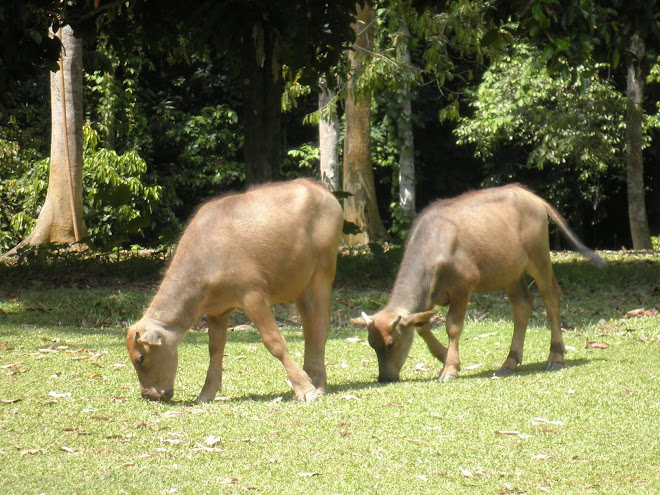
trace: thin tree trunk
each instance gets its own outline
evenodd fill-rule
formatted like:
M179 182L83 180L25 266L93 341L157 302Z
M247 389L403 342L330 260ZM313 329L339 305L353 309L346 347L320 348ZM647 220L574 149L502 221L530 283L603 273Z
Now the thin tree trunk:
M627 162L627 182L629 217L633 249L637 250L652 249L650 233L646 211L642 146L643 142L642 123L642 107L644 88L644 77L642 69L642 62L645 50L644 42L636 34L632 39L630 49L634 59L628 67L627 88L627 95L630 100L626 126Z
M336 109L331 109L327 118L322 118L319 122L320 169L321 178L331 192L337 191L340 186L340 172L338 159L339 125L339 120ZM333 100L336 96L336 92L328 88L325 79L321 78L319 81L320 92L318 101L319 111L330 105Z
M410 88L406 86L400 89L399 95L401 110L400 118L397 122L399 136L402 142L399 161L399 204L405 214L412 217L415 213L415 169L412 113ZM401 30L403 34L403 42L402 53L403 63L409 65L411 62L408 41L410 35L408 27L403 17L401 20Z
M82 195L83 137L83 111L82 107L83 85L82 42L76 38L70 25L66 25L58 33L62 42L62 57L59 71L50 73L51 117L51 146L49 180L46 198L38 218L35 228L29 236L8 254L15 253L17 249L26 245L42 245L47 243L68 244L79 242L85 238L87 233L83 218Z
M361 232L355 235L345 235L345 241L349 244L366 244L385 236L385 231L378 210L370 151L370 130L371 94L369 90L358 95L356 83L363 70L364 64L371 50L373 11L369 5L357 6L357 23L353 25L357 35L354 47L349 53L351 72L348 83L345 113L345 124L343 182L344 191L353 194L344 200L345 219L357 225Z
M244 133L244 155L246 182L251 185L276 180L280 177L281 161L281 100L284 88L276 47L277 43L277 35L264 24L256 27L253 35L246 43L243 59L243 78L247 85L242 114Z

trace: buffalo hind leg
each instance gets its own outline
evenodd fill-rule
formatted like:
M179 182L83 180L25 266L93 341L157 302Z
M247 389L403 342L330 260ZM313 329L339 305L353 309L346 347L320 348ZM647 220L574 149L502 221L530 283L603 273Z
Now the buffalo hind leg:
M259 295L253 295L245 299L243 307L249 317L258 329L265 346L269 352L283 364L296 395L298 401L313 401L318 399L318 393L306 372L296 364L289 354L285 340L278 327L267 300Z
M220 316L207 316L210 360L205 383L196 401L197 403L201 403L213 401L220 390L222 385L222 371L224 352L226 341L230 311Z
M322 275L314 276L310 285L296 301L301 318L305 342L304 364L303 368L311 380L319 395L325 392L327 381L325 362L325 349L329 333L330 323L330 303L332 282L328 283Z
M560 298L561 290L554 276L549 258L537 273L527 268L535 279L546 310L547 316L549 320L551 329L551 339L550 352L546 367L546 371L553 371L561 369L565 367L564 360L565 347L563 341L560 318Z
M496 372L496 376L506 376L515 373L517 366L522 363L524 343L526 331L532 309L532 299L523 275L513 286L506 290L512 310L514 321L514 329L509 354L500 369Z

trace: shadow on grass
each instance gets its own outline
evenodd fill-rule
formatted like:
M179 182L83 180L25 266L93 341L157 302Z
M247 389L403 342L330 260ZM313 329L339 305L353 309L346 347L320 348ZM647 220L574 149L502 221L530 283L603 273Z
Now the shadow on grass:
M447 387L462 380L492 380L496 370L484 370L477 373L462 375L454 381L442 382L435 378L418 377L408 378L398 382L384 383L379 383L374 375L373 379L367 380L351 381L338 384L329 384L325 394L320 400L323 401L323 397L340 396L349 393L353 394L364 390L392 387L407 383L437 382L438 386ZM283 393L253 394L248 392L244 394L215 400L214 403L231 403L256 402L262 403L295 402L295 394L291 389ZM526 377L551 375L555 373L545 371L546 362L537 362L519 366L515 374L497 379L503 380L512 379L518 377ZM566 361L566 368L585 366L595 360L591 359L574 359ZM196 405L194 401L188 400L175 400L165 403L174 407L191 407Z

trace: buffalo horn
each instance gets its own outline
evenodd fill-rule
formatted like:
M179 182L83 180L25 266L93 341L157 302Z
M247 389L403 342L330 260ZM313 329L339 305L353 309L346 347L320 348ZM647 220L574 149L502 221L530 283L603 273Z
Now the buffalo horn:
M367 325L371 325L373 322L373 320L364 312L362 312L361 315Z

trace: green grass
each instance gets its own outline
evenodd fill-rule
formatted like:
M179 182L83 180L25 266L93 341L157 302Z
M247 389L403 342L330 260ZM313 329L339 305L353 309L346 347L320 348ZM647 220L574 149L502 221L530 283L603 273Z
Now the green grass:
M660 312L660 261L660 257L608 255L611 267L601 272L567 255L555 255L555 271L564 291L562 310L568 368L551 374L542 372L550 343L544 313L538 298L526 342L524 363L515 377L493 380L492 373L505 358L511 338L510 312L503 294L481 294L472 299L461 344L462 377L447 384L435 380L440 367L417 338L398 384L377 385L377 363L364 335L347 324L348 317L383 306L392 276L380 280L375 269L366 286L346 282L342 275L333 300L333 327L327 350L329 389L321 401L308 404L295 404L283 367L266 351L255 330L241 329L229 333L222 397L211 405L191 406L203 383L207 363L206 334L191 331L181 346L175 396L171 403L152 403L140 399L136 375L127 358L123 338L126 324L138 318L154 292L152 283L115 281L111 284L57 281L37 282L14 276L0 291L0 494L194 493L343 494L459 493L648 494L660 493ZM276 313L289 324L282 331L299 363L303 342L294 311L283 305ZM445 342L441 308L435 333ZM627 312L645 306L646 315L625 318ZM351 273L360 267L351 259ZM586 348L594 341L604 348ZM245 322L239 313L234 322Z

